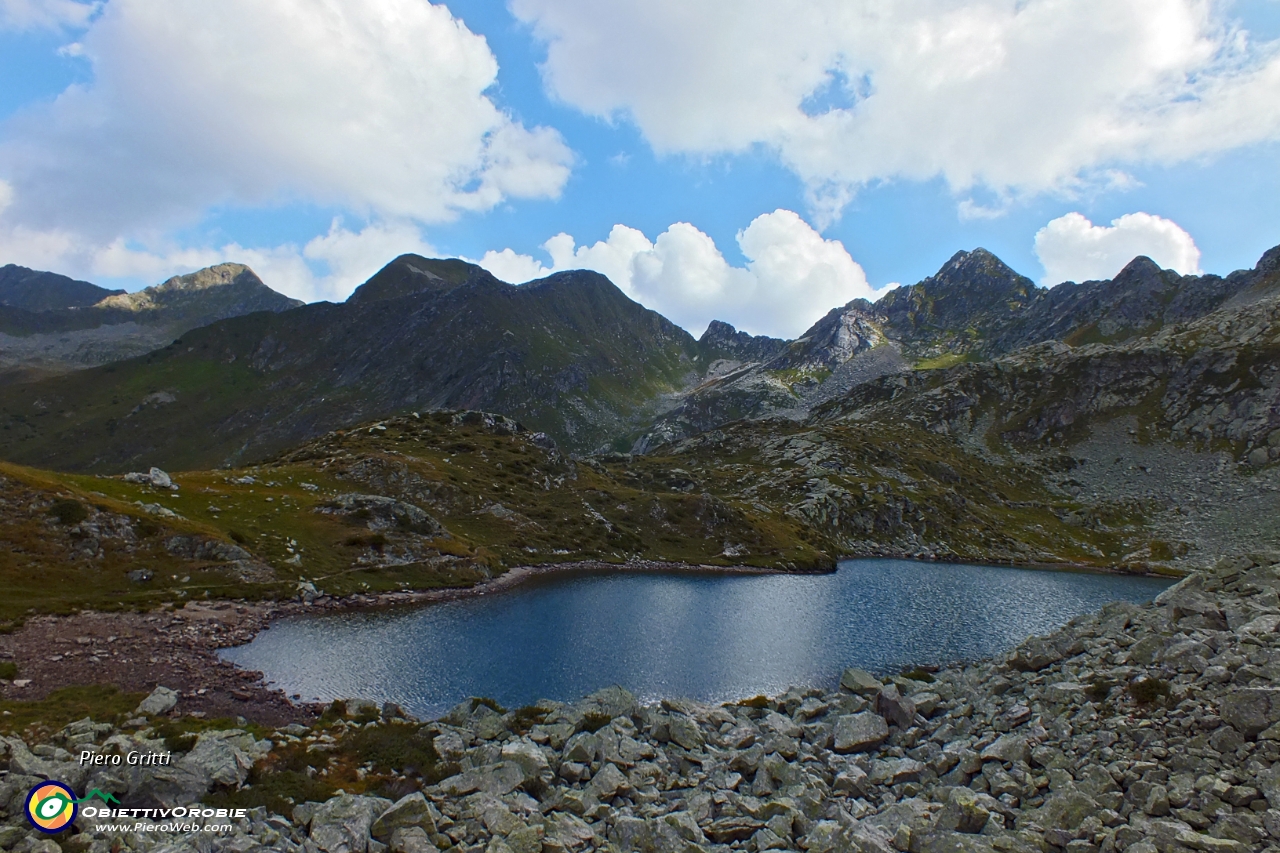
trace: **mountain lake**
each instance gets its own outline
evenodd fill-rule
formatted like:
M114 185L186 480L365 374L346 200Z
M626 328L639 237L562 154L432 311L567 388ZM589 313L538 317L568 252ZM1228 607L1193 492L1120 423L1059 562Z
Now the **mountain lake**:
M269 683L307 701L357 697L397 703L416 716L436 716L467 697L484 695L512 708L546 698L572 702L601 687L620 683L647 702L670 696L716 703L784 691L791 686L833 687L845 667L856 666L881 674L990 656L1008 651L1029 635L1046 633L1113 600L1148 602L1171 584L1172 580L1077 571L1039 570L884 559L842 560L836 572L822 575L752 574L703 574L695 572L569 571L538 576L510 590L410 608L321 614L282 619L246 645L223 650L222 656L244 668L263 671Z

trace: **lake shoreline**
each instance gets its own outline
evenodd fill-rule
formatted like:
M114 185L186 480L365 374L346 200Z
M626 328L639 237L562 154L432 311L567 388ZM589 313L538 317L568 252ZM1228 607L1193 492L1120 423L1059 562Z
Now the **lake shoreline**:
M310 614L399 609L505 593L542 578L579 573L674 573L701 576L826 575L837 569L804 571L744 566L717 566L655 561L616 563L583 561L513 567L500 575L469 587L331 597L321 595L311 601L248 602L241 600L192 601L180 608L163 608L146 612L83 612L68 616L32 616L18 631L0 636L0 659L13 661L18 667L18 680L0 683L0 698L11 700L41 700L59 688L108 683L128 692L148 692L160 684L180 692L178 712L217 717L240 717L270 725L315 719L323 706L293 698L267 684L264 673L243 668L219 656L222 649L246 645L277 621ZM1013 566L990 562L1000 568L1138 576L1131 572L1066 565ZM904 557L854 558L847 559L902 559L923 563L961 563L951 560Z

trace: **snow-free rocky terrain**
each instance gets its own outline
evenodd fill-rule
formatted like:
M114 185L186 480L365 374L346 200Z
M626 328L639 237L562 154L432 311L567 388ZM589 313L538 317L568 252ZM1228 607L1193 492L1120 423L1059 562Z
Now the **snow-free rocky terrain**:
M17 851L249 851L545 853L588 851L909 851L913 853L1275 851L1280 843L1280 554L1254 554L1189 577L1146 606L1115 603L993 660L932 672L921 669L883 680L850 668L835 690L807 689L717 706L671 699L645 707L622 687L604 689L573 705L549 701L507 712L488 699L469 700L435 722L410 720L398 708L351 700L334 706L312 726L223 728L182 714L182 697L160 687L131 715L72 723L50 737L0 740L9 772L0 783L5 816L0 848ZM88 817L57 841L28 831L21 809L26 791L42 777L114 792L124 807L167 807L195 802L251 810L228 834L192 838L100 831ZM85 768L72 755L174 750L169 768Z

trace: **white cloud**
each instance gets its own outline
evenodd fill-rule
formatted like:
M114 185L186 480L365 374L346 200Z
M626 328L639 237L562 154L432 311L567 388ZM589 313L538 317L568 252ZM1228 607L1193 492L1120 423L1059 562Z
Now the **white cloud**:
M1110 226L1097 226L1078 212L1072 212L1051 221L1035 234L1035 252L1047 272L1041 282L1050 286L1063 281L1086 281L1112 278L1136 256L1146 255L1162 267L1173 269L1182 274L1200 274L1200 252L1191 236L1173 221L1143 212L1128 214L1112 221Z
M1280 137L1280 51L1276 42L1256 42L1227 22L1229 0L917 0L889 3L872 0L511 0L511 8L548 45L543 77L552 95L592 115L630 118L658 152L708 156L766 146L805 181L819 222L836 216L858 187L880 179L944 177L963 199L978 186L1008 197L1124 182L1124 168L1141 163L1171 163ZM967 215L1000 212L969 203Z
M303 201L334 205L385 220L443 221L463 211L489 209L506 198L555 197L568 177L572 155L556 130L524 127L499 109L485 93L496 81L497 63L484 38L469 31L445 6L412 0L111 0L88 24L78 43L94 69L92 84L71 86L52 103L25 110L0 127L0 176L12 185L15 195L6 216L10 223L42 231L69 230L98 245L121 236L139 238L197 220L209 207ZM68 4L4 1L6 14L58 10Z
M0 0L0 30L60 29L64 27L77 27L85 25L101 4L97 2L86 3L73 0Z
M39 269L56 269L75 277L122 279L154 283L221 262L238 262L250 266L268 286L289 296L310 302L320 300L340 301L394 257L404 253L437 254L415 225L406 222L369 224L357 232L348 229L336 219L326 234L317 236L301 247L291 243L273 247L246 247L234 242L218 247L181 247L169 244L139 246L118 238L104 244L88 245L68 232L54 230L41 232L19 227L0 234L0 259Z
M832 308L858 297L874 297L862 269L838 241L826 240L793 211L779 210L758 217L736 236L747 263L744 268L729 265L712 239L689 223L674 223L651 243L641 231L616 224L606 240L578 247L571 236L563 233L549 239L543 247L551 257L550 266L508 249L488 252L478 263L502 279L519 283L567 269L586 268L602 272L634 299L698 335L712 319L722 319L750 332L793 338Z

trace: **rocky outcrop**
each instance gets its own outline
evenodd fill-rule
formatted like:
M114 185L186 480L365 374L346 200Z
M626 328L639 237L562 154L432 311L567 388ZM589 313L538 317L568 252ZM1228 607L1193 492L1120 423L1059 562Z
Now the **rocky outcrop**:
M486 700L469 700L435 723L421 724L440 760L451 763L444 779L393 799L351 792L299 806L287 817L255 808L201 850L490 851L801 851L1103 853L1280 851L1280 554L1223 562L1170 588L1149 606L1115 603L998 658L934 673L880 680L856 669L846 673L837 690L793 689L777 697L717 706L670 700L646 707L620 687L602 691L574 705L548 701L503 714ZM190 794L189 770L226 790L246 784L246 762L270 744L233 731L204 733L172 773L120 780L128 792L166 783ZM4 741L10 774L2 784L10 827L17 827L19 794L40 775L108 785L110 780L76 771L65 749ZM323 753L347 732L404 724L384 714L383 722L335 721L327 731L291 727L271 740ZM55 742L95 750L123 748L125 736L85 720L64 730ZM111 835L86 824L72 842L87 850L111 850ZM158 850L165 839L134 833L129 849ZM6 828L12 849L32 850L34 842ZM144 744L146 730L127 737Z

